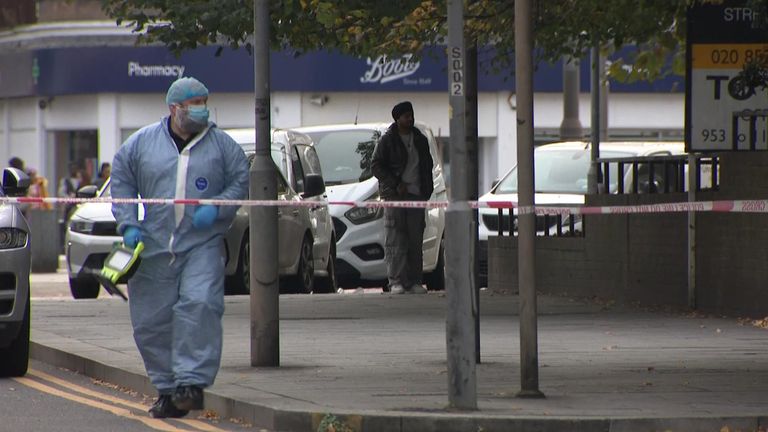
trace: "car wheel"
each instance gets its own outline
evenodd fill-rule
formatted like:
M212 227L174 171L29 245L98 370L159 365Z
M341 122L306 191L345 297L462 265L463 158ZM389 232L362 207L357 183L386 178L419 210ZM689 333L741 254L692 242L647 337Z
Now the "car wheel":
M297 272L291 279L289 285L291 292L298 293L304 293L308 294L313 292L314 278L314 265L312 248L314 247L311 238L305 236L303 240L300 252L299 261Z
M226 278L226 294L250 294L250 257L249 234L250 233L246 232L241 243L238 258L238 262L236 270L234 274Z
M339 287L335 269L336 253L335 240L331 238L331 243L328 260L327 269L328 276L320 278L315 282L315 292L320 293L336 293Z
M444 247L444 241L441 240L436 267L432 272L425 275L427 289L432 291L437 290L443 290L445 287L445 263L444 256L445 252Z
M89 277L78 277L69 279L70 290L74 299L93 299L97 298L101 288L99 283L95 278Z
M18 334L8 347L4 348L0 348L0 377L16 377L25 375L28 369L30 337L30 300L28 295L26 305L21 327Z

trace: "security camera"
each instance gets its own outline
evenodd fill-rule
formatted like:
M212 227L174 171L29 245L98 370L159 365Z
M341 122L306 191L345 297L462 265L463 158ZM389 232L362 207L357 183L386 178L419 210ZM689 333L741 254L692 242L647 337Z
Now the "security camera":
M41 110L45 110L50 104L53 100L53 97L49 97L47 98L42 98L38 100L38 106Z

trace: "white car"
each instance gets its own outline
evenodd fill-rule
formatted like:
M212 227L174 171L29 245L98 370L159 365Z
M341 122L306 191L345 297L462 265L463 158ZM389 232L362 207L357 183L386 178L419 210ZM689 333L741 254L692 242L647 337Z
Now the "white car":
M587 178L591 157L591 145L587 142L561 142L538 146L534 150L535 194L534 201L536 205L573 207L584 205L587 192ZM605 142L600 144L600 159L681 155L685 153L684 142ZM516 232L517 224L516 217L511 217L508 209L502 210L501 223L499 217L499 210L483 207L479 209L478 236L480 243L480 283L484 284L487 273L487 237L499 235L500 224L505 235ZM479 198L480 202L518 202L517 165L506 173L502 178L490 191ZM536 229L538 235L556 235L558 229L565 235L579 235L582 231L581 217L577 216L572 218L564 217L560 224L555 216L536 216ZM609 193L616 193L618 186L617 164L610 164L609 181ZM623 175L625 192L629 191L632 185L632 170L626 165ZM663 180L663 174L656 171L653 187L658 188ZM642 169L647 170L647 164L640 168L639 180L643 180ZM649 187L646 170L646 184L640 186L641 190Z
M122 241L122 237L116 233L116 222L111 211L111 203L85 203L77 206L69 219L65 236L65 254L71 294L76 299L83 299L96 298L100 290L99 282L90 274L91 271L100 270L103 266L104 260L111 250L114 244ZM109 179L99 191L94 185L85 186L76 193L78 198L110 197L110 181ZM143 214L143 207L139 205L139 211Z
M281 292L335 292L337 288L333 255L335 251L333 227L328 212L320 166L309 137L286 130L273 130L271 152L278 174L278 199L291 201L306 200L318 201L316 207L280 207L278 220L279 238L279 273L281 277ZM116 223L109 203L86 203L78 206L69 221L65 241L65 250L71 293L75 299L96 298L101 290L98 281L89 274L92 270L101 268L114 243L123 241L116 231ZM241 207L225 237L227 255L226 276L226 290L228 294L248 293L250 281L249 271L250 261L248 235L249 220L248 209ZM225 130L241 145L251 159L255 145L255 129ZM78 190L78 197L110 197L110 180L98 192L95 186L87 186ZM144 216L140 205L139 217Z
M329 201L360 201L379 200L378 181L370 172L370 164L374 148L380 137L389 127L391 123L368 123L364 124L345 124L303 127L294 129L310 136L317 150L326 184ZM329 208L337 234L336 254L336 270L341 287L372 286L386 286L387 275L384 254L384 237L383 208L361 208L330 204ZM429 209L426 213L426 226L423 239L423 262L424 278L428 289L444 289L444 257L443 234L445 223L444 209ZM434 163L433 172L434 193L429 200L436 201L448 200L440 154L431 128L419 121L415 125L427 138Z

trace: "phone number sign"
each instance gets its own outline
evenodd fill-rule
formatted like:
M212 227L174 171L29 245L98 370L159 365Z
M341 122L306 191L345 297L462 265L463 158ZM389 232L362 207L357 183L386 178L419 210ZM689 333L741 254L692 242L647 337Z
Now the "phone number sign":
M718 5L700 5L689 9L689 26L687 60L686 123L686 143L689 150L698 151L768 150L768 92L761 88L749 86L739 75L746 63L768 64L768 32L754 28L754 16L749 8L741 6L744 1L733 1Z

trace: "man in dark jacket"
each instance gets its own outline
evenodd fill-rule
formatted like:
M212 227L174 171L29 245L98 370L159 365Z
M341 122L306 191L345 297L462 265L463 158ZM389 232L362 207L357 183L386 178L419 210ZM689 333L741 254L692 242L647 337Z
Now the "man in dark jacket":
M382 199L390 201L424 201L429 199L433 191L432 167L433 163L427 139L421 131L414 126L414 116L412 104L408 102L401 102L392 109L392 116L395 121L380 139L375 148L371 165L372 172L379 182L379 193ZM408 293L426 293L422 283L423 257L422 245L425 226L425 208L385 208L385 253L390 291L394 294Z

